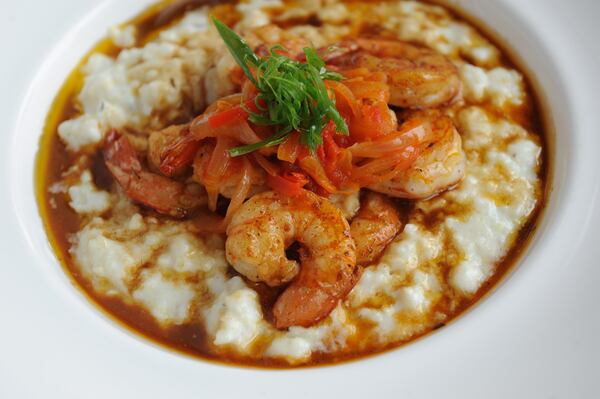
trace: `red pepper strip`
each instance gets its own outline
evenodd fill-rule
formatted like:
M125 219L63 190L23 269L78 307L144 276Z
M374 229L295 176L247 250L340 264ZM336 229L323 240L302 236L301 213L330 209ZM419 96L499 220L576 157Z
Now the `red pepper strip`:
M241 104L220 112L213 114L208 117L208 121L209 125L213 128L217 128L221 127L225 125L233 124L242 120L246 120L248 118L248 114L247 110L253 112L257 112L258 108L255 102L255 98L250 98L252 99L247 100Z
M317 154L330 181L339 188L343 186L349 179L349 175L351 171L349 168L343 168L348 165L342 165L340 161L342 150L335 141L334 137L337 136L335 123L330 122L323 131L323 144L317 147Z
M248 111L253 112L258 112L258 108L256 105L256 98L254 97L245 101L241 104L225 110L225 111L218 112L213 114L208 117L208 122L209 126L216 129L222 126L233 124L248 119Z
M307 177L301 173L285 171L280 175L267 175L267 184L274 190L282 195L291 197L296 196L301 193L302 189L309 181Z
M210 126L214 128L218 128L224 125L231 124L239 121L248 117L247 111L239 105L224 111L212 115L208 118L208 122Z

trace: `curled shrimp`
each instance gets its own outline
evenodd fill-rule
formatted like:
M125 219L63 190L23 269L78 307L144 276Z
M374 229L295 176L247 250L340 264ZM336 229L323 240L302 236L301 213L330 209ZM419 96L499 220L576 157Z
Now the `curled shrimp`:
M454 186L461 181L465 173L466 157L462 147L462 140L452 121L446 117L434 117L429 119L430 131L437 137L422 149L418 157L408 168L401 170L388 180L383 181L368 186L371 190L386 194L394 197L412 199L425 199L433 196Z
M440 106L451 102L460 97L462 86L457 67L443 55L430 49L413 45L399 40L358 38L353 40L340 43L332 52L324 55L328 64L344 69L353 68L365 68L372 72L382 72L386 75L390 89L390 96L389 103L396 106L407 108L426 108Z
M252 197L235 213L227 230L226 252L227 260L237 271L253 281L260 281L274 287L292 281L278 298L273 308L276 328L286 328L292 326L309 326L325 318L348 293L356 281L356 260L355 245L350 235L350 228L341 211L327 200L309 191L303 190L298 196L286 197L271 191L261 193ZM300 262L288 259L284 250L296 241L300 244Z
M205 203L205 197L199 192L193 192L193 188L183 183L148 171L143 168L132 145L126 137L119 134L116 130L111 130L107 136L106 143L103 153L106 166L125 193L130 199L153 209L160 213L180 218L186 216Z
M369 192L364 195L358 212L352 220L350 227L351 235L356 244L356 250L357 264L363 266L369 265L376 261L383 252L387 246L396 236L402 228L402 224L399 211L392 201L385 196L381 194L373 192Z

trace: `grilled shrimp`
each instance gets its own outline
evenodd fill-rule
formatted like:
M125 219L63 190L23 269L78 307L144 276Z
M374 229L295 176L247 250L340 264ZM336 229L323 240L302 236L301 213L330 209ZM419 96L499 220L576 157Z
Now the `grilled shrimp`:
M112 130L107 137L103 154L106 166L125 193L132 200L149 207L160 213L182 218L206 202L205 196L193 192L193 188L185 184L148 171L143 168L132 145L126 137L119 134L116 130Z
M363 266L369 265L376 261L388 245L402 229L402 223L400 219L400 215L395 205L386 197L380 194L372 192L368 192L362 199L360 208L350 225L350 229L351 235L356 244L356 250L357 264Z
M462 85L457 68L443 55L430 49L413 45L406 42L395 40L358 38L354 40L340 43L334 50L324 56L328 64L342 68L365 68L372 72L382 72L386 74L390 88L390 104L406 108L426 108L440 106L451 102L460 97Z
M276 328L286 328L290 326L309 326L325 318L348 293L356 281L356 261L355 244L351 237L348 223L340 211L327 200L309 191L304 190L296 197L285 197L270 191L253 196L235 213L227 231L226 252L227 260L239 272L253 281L261 281L271 286L277 286L292 281L276 301L273 310ZM285 249L295 242L300 243L300 263L286 258Z
M452 187L463 179L465 171L466 158L462 146L462 140L451 120L445 117L430 118L431 130L440 137L422 151L419 156L409 168L395 175L392 179L369 186L371 190L387 194L393 197L412 199L426 199Z

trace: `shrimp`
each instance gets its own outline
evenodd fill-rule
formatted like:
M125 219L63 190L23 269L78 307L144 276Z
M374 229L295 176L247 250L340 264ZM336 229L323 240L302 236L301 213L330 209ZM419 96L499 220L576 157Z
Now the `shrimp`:
M178 139L188 134L189 132L189 124L182 125L171 125L159 131L152 132L148 139L148 149L147 158L151 170L160 172L160 167L163 157L163 152ZM173 170L170 174L174 176L180 174L186 170L188 166L185 160L194 154L198 147L191 144L188 148L188 153L181 156L177 165L173 165Z
M188 215L205 202L205 197L193 191L193 187L157 174L144 170L131 144L127 138L119 134L116 130L111 130L107 136L106 143L103 153L106 166L125 193L132 200L149 207L160 213L180 218Z
M443 55L430 49L413 45L406 42L394 40L358 38L354 40L340 43L329 54L324 53L327 64L339 67L343 69L352 68L365 68L372 72L382 72L386 74L390 88L390 104L405 108L427 108L440 106L457 100L461 96L462 86L458 71L455 65Z
M303 48L310 47L311 43L307 39L291 33L274 24L263 25L250 31L246 32L244 36L249 45L253 46L256 54L260 57L266 57L270 55L270 49L276 45L281 47L280 51L300 58L303 54Z
M371 190L389 195L393 197L412 199L427 199L454 186L461 181L465 173L466 157L462 147L462 141L460 135L449 118L443 117L430 118L430 126L435 135L439 135L439 138L428 145L408 168L399 172L391 179L368 186Z
M340 300L344 298L356 282L356 258L355 245L350 235L350 228L341 211L327 200L309 191L304 190L296 197L285 197L271 191L263 192L252 197L235 213L227 229L226 256L229 263L240 273L253 281L261 281L270 286L278 286L292 281L275 302L273 312L276 328L286 328L292 326L310 326L328 316ZM301 245L299 262L286 258L285 249L296 241Z
M368 192L362 200L360 208L350 225L350 231L356 245L357 264L363 266L371 264L378 259L381 254L402 228L402 224L399 213L395 205L386 196L373 192Z

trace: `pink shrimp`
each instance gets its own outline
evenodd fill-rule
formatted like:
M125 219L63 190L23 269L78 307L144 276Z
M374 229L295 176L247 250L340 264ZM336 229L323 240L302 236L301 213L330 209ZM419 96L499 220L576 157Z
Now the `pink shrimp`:
M253 281L261 281L271 286L278 286L292 281L278 298L273 308L276 328L286 328L292 326L310 326L325 318L348 293L356 282L356 260L355 245L350 235L350 228L341 211L326 199L303 189L296 197L285 197L275 192L268 191L253 196L235 213L227 230L226 255L229 262L237 271ZM295 241L301 244L299 263L286 257L285 249Z
M145 170L140 162L134 149L127 138L113 129L107 136L104 151L105 164L126 195L132 200L155 210L160 213L180 218L186 216L206 202L206 198L200 193L194 193L192 187L185 184Z
M402 224L399 211L393 202L385 196L374 192L367 192L362 199L360 208L350 225L350 229L351 235L356 244L357 264L364 266L371 264L376 261L388 245L402 229Z
M408 108L426 108L440 106L454 101L461 96L462 85L458 71L452 62L443 55L430 49L413 45L399 40L357 38L351 41L343 42L333 47L333 51L324 54L327 63L342 69L355 68L365 68L372 72L382 72L386 74L390 88L390 98L389 103L396 106Z

